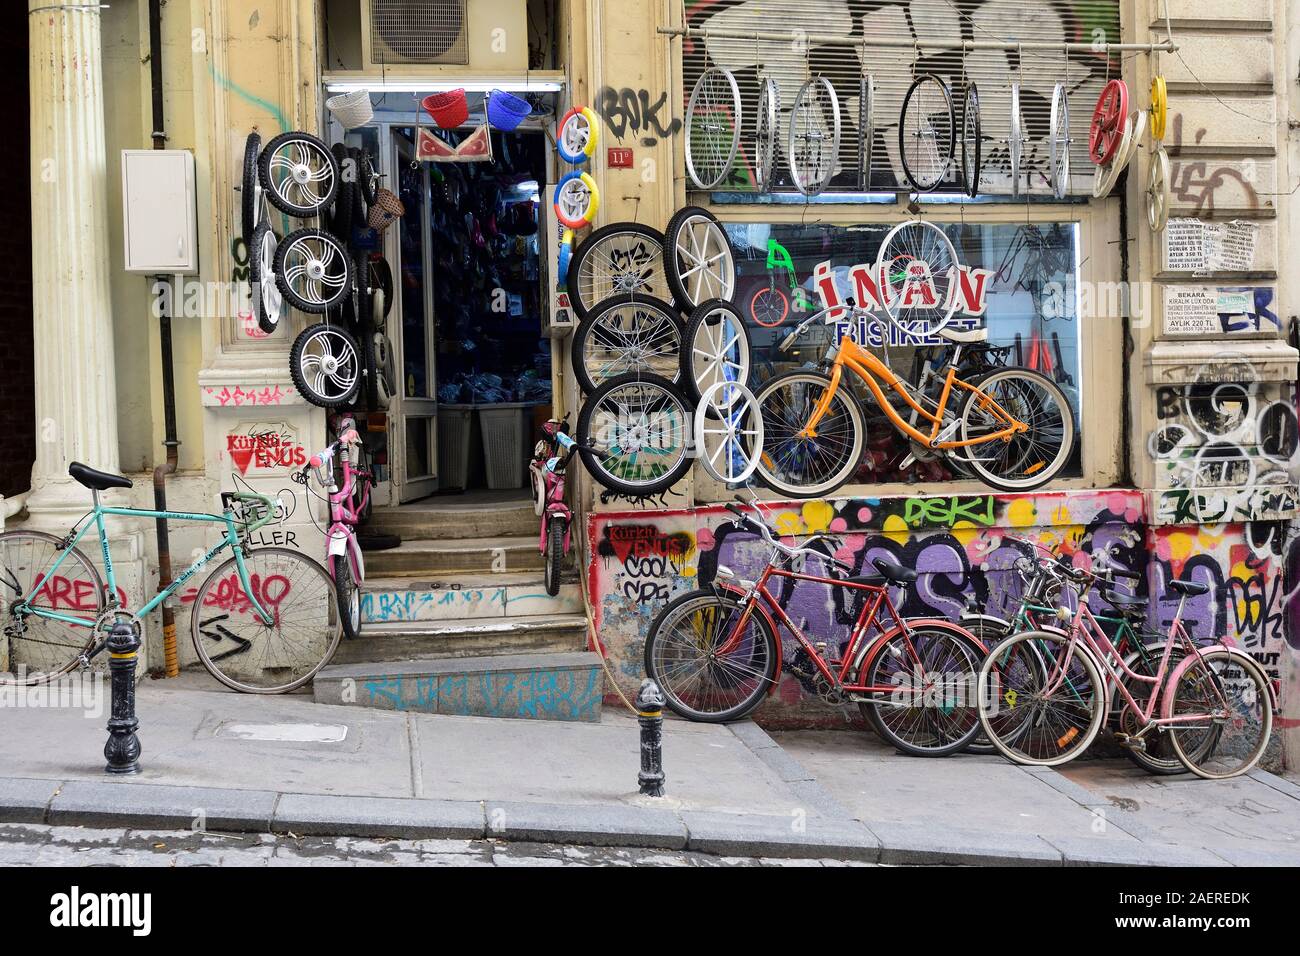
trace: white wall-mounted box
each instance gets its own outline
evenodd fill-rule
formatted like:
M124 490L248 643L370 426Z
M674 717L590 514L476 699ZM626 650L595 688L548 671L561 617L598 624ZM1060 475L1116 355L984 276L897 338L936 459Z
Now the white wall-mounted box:
M198 271L195 172L194 154L185 150L122 150L122 168L125 270L132 273L155 274L192 274Z

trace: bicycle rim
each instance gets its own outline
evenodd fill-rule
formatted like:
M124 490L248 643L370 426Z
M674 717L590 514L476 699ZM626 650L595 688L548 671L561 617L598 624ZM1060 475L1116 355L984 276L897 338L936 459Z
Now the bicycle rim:
M971 392L962 411L961 434L962 440L973 440L1002 431L1006 426L993 410L980 407L988 397L1013 419L1029 426L1027 430L1008 439L995 438L958 449L956 453L970 460L964 463L990 486L1002 490L1027 490L1041 486L1056 476L1069 460L1074 446L1074 418L1068 400L1058 386L1045 377L1024 369L1010 368L991 373L979 382L980 393Z
M763 451L756 470L761 480L774 490L798 497L810 497L828 492L846 482L860 462L864 429L861 410L856 401L842 386L832 398L827 414L818 425L816 437L799 436L830 382L824 376L812 373L795 373L770 380L759 392L757 399L763 425Z
M823 77L815 77L804 84L796 96L789 119L788 158L791 176L797 188L806 195L814 195L821 192L829 183L834 175L838 159L841 125L838 97L829 81Z
M583 319L609 297L625 294L641 294L667 299L669 292L663 268L663 236L647 227L627 228L611 226L595 232L579 247L568 285L575 309Z
M1244 654L1221 650L1205 651L1179 678L1172 690L1173 697L1172 716L1181 720L1169 726L1167 732L1177 757L1194 773L1209 780L1241 775L1256 766L1268 745L1272 727L1272 700L1267 676L1255 662Z
M708 190L720 185L730 170L737 151L742 118L740 95L734 76L729 71L714 67L708 70L700 77L692 91L685 120L686 131L685 154L687 171L694 185L701 190Z
M963 108L962 158L963 176L967 194L973 198L978 195L981 169L982 134L978 90L976 84L972 82L968 86L965 96Z
M636 373L608 381L589 397L580 416L577 439L584 462L597 480L613 490L636 494L652 494L667 488L684 474L690 463L688 454L693 417L685 399L667 380L654 376L639 377Z
M895 690L870 702L873 723L882 737L904 752L916 755L939 756L957 752L972 742L981 727L972 685L981 663L974 647L960 636L944 630L929 630L920 627L891 636L875 655L865 683L871 687L890 686Z
M887 317L902 331L913 336L933 335L948 325L957 307L957 288L960 268L954 246L940 227L923 220L911 220L894 226L881 245L876 265Z
M906 93L899 124L900 157L905 175L915 189L924 192L932 190L942 182L952 157L954 126L951 97L944 82L931 73L918 78Z
M253 596L272 616L271 624L263 623L243 589L234 556L223 563L202 583L191 605L191 634L202 665L220 682L239 691L255 693L281 693L304 685L333 657L343 629L335 588L325 568L295 550L280 548L261 548L251 551L244 559Z
M653 625L646 646L646 671L659 685L671 710L691 720L718 722L739 719L756 707L771 686L776 666L777 645L758 612L751 614L742 631L733 634L743 612L741 606L733 599L710 593L700 593L669 605Z
M754 148L754 168L755 186L758 191L765 191L770 188L775 167L776 145L779 134L780 93L776 82L769 77L764 80L761 89L755 119Z
M1054 88L1050 119L1050 166L1052 174L1052 186L1055 197L1059 199L1064 198L1068 190L1070 166L1069 144L1070 146L1068 102L1064 84L1058 82Z
M1083 753L1095 738L1105 714L1103 683L1088 653L1062 636L1033 630L1010 637L993 649L981 668L978 683L980 718L985 736L1008 758L1020 764L1051 766L1066 762Z
M97 570L77 549L69 551L53 577L48 571L62 554L59 538L39 532L16 531L0 534L0 624L4 639L4 671L0 673L0 684L32 685L44 683L73 669L82 653L91 649L95 640L94 629L34 616L14 614L13 602L37 590L28 606L94 621L105 609L104 587Z
M580 369L584 391L592 392L609 379L632 372L648 372L675 381L681 372L681 329L675 314L665 306L649 301L629 298L610 301L583 321L585 326L577 340L575 363Z

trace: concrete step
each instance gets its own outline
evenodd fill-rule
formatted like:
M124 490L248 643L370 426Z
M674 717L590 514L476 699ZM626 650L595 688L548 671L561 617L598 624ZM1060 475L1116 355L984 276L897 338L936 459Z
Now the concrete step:
M583 605L576 570L571 569L562 576L559 594L547 595L542 572L520 572L496 574L458 574L412 577L368 577L362 589L361 610L364 625L406 622L444 621L458 619L495 619L548 614L583 614Z
M365 530L401 535L405 539L455 539L471 532L487 537L538 535L541 520L535 514L531 500L506 500L488 503L477 501L462 503L456 498L444 498L390 508L375 508Z
M527 653L559 653L585 650L587 640L587 619L583 613L569 614L546 614L511 617L472 618L367 624L358 639L341 641L333 661L338 664L358 664L382 661L404 661Z
M593 652L554 654L523 654L381 664L330 665L322 669L313 680L316 702L453 715L575 721L599 721L603 688L603 674L599 656Z
M504 573L543 570L544 562L537 535L406 540L397 548L365 553L367 577L442 575L458 572Z

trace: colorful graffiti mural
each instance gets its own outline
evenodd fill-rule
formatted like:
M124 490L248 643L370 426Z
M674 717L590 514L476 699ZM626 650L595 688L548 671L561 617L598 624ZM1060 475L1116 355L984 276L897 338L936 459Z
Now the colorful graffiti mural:
M1210 592L1187 602L1183 618L1198 638L1229 636L1253 655L1276 681L1284 678L1284 658L1298 648L1288 645L1284 620L1290 595L1284 570L1285 529L1267 522L1151 527L1143 493L1131 489L1024 495L948 495L762 503L769 521L783 536L800 537L823 531L838 536L834 557L851 565L855 573L869 573L873 558L888 557L922 572L916 584L892 587L891 597L904 615L958 617L969 610L1003 616L1019 601L1021 583L1013 563L1036 544L1056 549L1082 567L1092 562L1143 574L1137 593L1149 598L1148 628L1167 628L1178 602L1168 595L1168 582L1179 577L1210 585ZM634 690L643 673L644 642L654 617L675 595L712 582L721 563L745 577L756 573L768 559L761 539L738 530L721 506L688 511L592 515L588 521L592 556L587 579L597 634L624 689ZM845 638L859 610L840 588L782 581L777 596L792 620L807 632L829 642ZM844 719L808 698L796 678L786 674L774 697L759 710L757 720L772 725L822 723Z

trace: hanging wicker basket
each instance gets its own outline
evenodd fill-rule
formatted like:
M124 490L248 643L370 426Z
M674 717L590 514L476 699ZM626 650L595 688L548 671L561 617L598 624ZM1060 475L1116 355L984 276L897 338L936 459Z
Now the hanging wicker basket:
M404 205L396 194L384 188L379 188L376 192L375 200L370 206L368 220L368 225L378 232L382 232L387 228L398 218L404 215Z
M488 98L487 109L487 119L494 128L506 132L515 130L532 111L529 103L522 98L504 90L492 90Z
M345 130L367 125L373 118L373 109L368 90L358 90L352 92L336 95L326 100L326 107Z
M444 129L456 129L468 120L468 104L465 89L455 89L449 91L431 94L425 97L420 103L436 125Z

